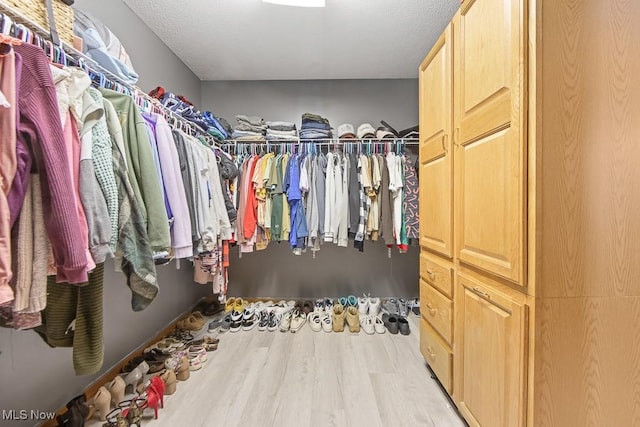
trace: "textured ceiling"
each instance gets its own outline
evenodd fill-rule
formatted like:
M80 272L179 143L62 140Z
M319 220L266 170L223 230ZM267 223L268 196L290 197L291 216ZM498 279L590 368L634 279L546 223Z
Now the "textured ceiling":
M297 8L264 3L258 0L123 0L201 80L278 80L325 79L416 78L418 65L436 40L459 6L459 0L326 0L326 8Z

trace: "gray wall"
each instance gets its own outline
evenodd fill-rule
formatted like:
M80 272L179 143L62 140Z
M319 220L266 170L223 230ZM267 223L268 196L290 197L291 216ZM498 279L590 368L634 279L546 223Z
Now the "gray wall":
M262 117L266 120L281 120L293 122L300 126L302 114L306 112L316 113L328 118L334 129L343 123L351 123L356 127L367 122L378 128L380 120L384 120L398 130L418 124L418 79L387 79L385 80L352 80L268 81L210 81L202 82L201 107L225 118L233 125L237 114L256 115Z
M72 397L78 394L99 375L77 377L73 369L71 348L49 348L35 332L0 329L0 371L2 375L2 385L0 389L0 409L27 409L54 410L62 406ZM192 280L193 269L183 261L181 270L176 270L174 263L158 268L160 287L159 295L145 311L136 313L131 310L130 293L122 273L115 272L113 262L109 261L105 266L104 307L104 333L105 355L103 372L109 369L138 346L162 329L183 312L196 303L198 299L211 293L210 287L194 284ZM184 95L199 105L200 91L200 82L192 72L120 1L77 0L77 5L100 19L114 31L125 45L141 78L139 86L147 91L159 84ZM16 422L9 425L33 425L33 422ZM0 421L0 425L7 425L5 421Z
M162 86L167 90L186 96L196 106L200 106L200 80L144 23L138 16L134 14L122 0L76 0L74 7L78 8L102 21L120 39L131 58L134 67L140 78L137 86L147 93L158 86Z
M286 244L270 244L267 250L244 255L239 260L237 248L231 252L229 295L252 297L314 298L326 296L335 297L352 293L359 296L364 292L379 296L417 296L419 271L418 248L413 246L407 254L399 254L395 249L389 259L386 246L381 242L366 242L364 254L350 248L340 248L326 243L313 259L310 252L299 256L293 255ZM257 115L269 120L292 121L300 125L301 113L312 112L327 117L334 128L345 122L352 123L355 127L367 121L377 127L381 118L398 130L418 124L418 101L417 80L329 80L325 81L238 81L202 82L202 106L227 119L233 125L237 114Z

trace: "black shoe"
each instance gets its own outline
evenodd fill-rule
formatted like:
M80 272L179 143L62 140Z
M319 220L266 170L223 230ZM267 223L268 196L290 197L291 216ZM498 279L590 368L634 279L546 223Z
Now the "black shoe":
M398 322L398 317L395 315L390 315L386 313L384 313L382 317L383 322L385 325L390 334L398 334L399 329Z
M397 319L397 323L399 330L400 333L405 336L410 334L410 330L408 320L404 317L398 317Z

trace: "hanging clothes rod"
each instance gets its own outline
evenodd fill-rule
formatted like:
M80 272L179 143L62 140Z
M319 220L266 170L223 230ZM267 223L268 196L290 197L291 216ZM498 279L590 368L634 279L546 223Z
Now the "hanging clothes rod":
M258 145L269 145L292 144L365 144L400 143L407 145L419 145L419 138L397 138L373 139L333 138L335 139L326 138L324 139L291 139L286 140L282 139L274 140L237 140L230 139L221 141L221 144L235 144Z
M64 62L68 61L65 55L69 56L78 67L83 68L88 72L93 72L99 79L98 85L125 88L124 92L133 97L139 107L148 111L154 111L163 115L170 124L178 123L180 128L191 135L203 137L208 140L213 137L203 129L161 104L160 101L148 95L136 86L126 82L101 66L94 60L88 57L67 43L61 42L61 46L54 46L48 41L49 31L9 5L0 3L0 13L12 21L0 29L0 33L6 34L14 28L19 30L23 28L39 36L46 46L50 45L55 49L61 49ZM417 145L419 140L414 138L378 139L366 139L335 138L331 139L322 139L306 140L302 139L282 140L258 140L254 141L232 140L226 140L219 142L224 145L241 144L273 145L278 144L339 144L360 143L369 144L390 142L395 143L401 142L405 145Z
M94 60L88 57L67 43L63 42L59 46L55 46L48 41L49 35L48 30L39 25L29 18L9 5L0 3L0 13L11 20L0 28L1 33L6 34L13 29L18 30L25 29L36 35L44 42L45 46L50 45L54 50L59 49L64 53L63 57L67 55L81 68L88 72L92 72L99 77L99 82L103 86L109 85L114 88L125 88L124 92L131 96L141 108L150 111L154 111L163 115L167 121L180 124L180 128L195 136L204 136L209 135L197 126L164 106L156 99L151 97L136 86L124 81L101 66ZM64 62L70 59L65 57Z

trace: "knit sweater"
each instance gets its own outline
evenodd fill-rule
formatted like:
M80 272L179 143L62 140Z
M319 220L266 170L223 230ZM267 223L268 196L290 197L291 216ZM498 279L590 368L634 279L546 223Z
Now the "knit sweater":
M42 198L45 216L45 225L48 237L51 243L57 268L57 280L72 283L85 283L88 279L86 254L79 224L78 212L67 208L75 205L72 177L66 152L62 127L57 104L55 87L53 83L48 59L41 48L23 43L15 48L22 58L22 73L19 92L20 96L19 102L20 120L18 131L29 141L34 152L42 186Z

